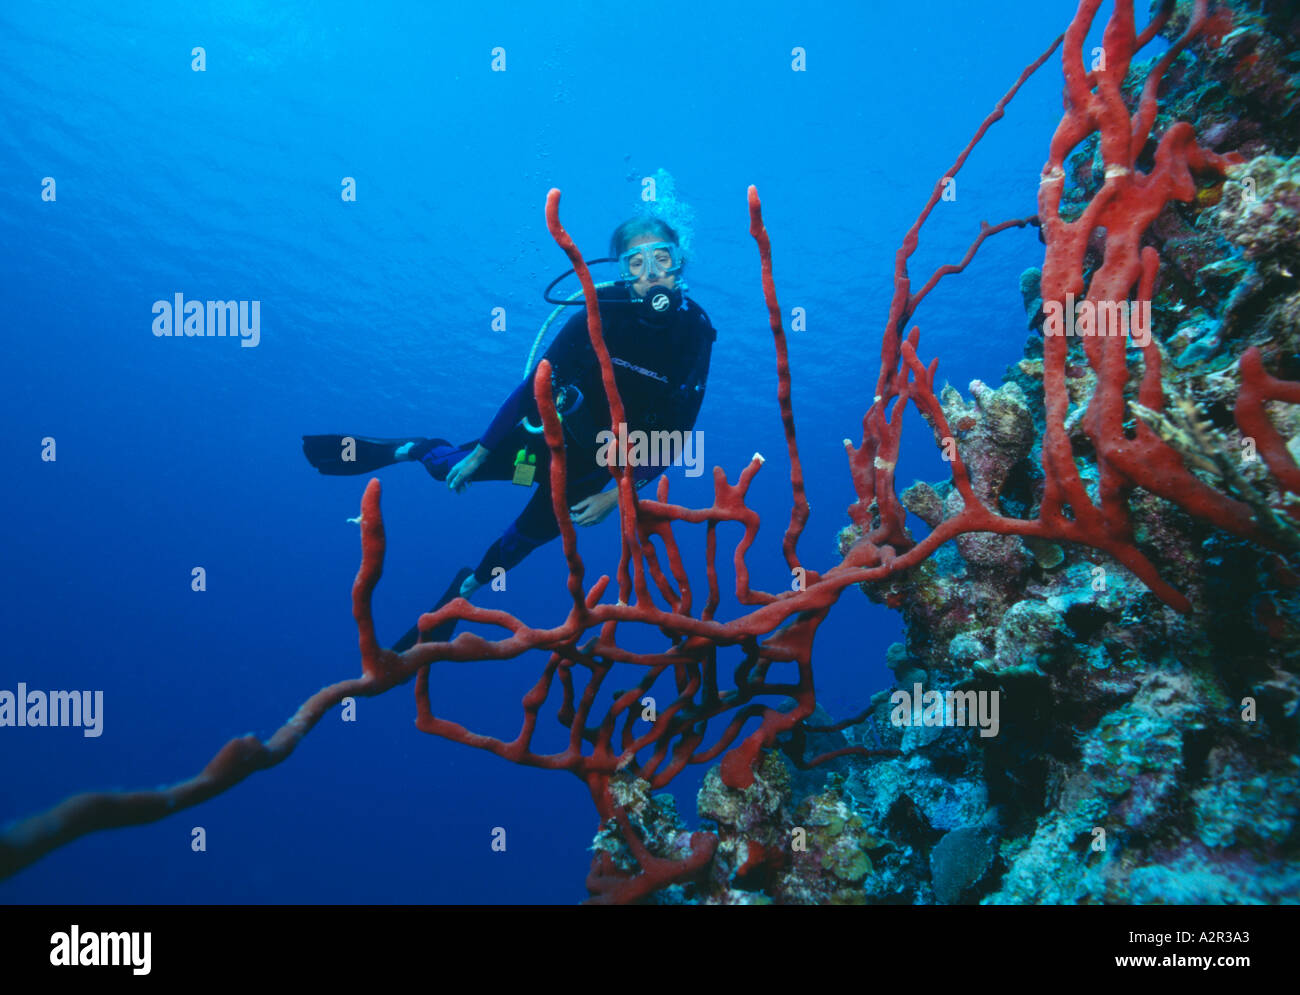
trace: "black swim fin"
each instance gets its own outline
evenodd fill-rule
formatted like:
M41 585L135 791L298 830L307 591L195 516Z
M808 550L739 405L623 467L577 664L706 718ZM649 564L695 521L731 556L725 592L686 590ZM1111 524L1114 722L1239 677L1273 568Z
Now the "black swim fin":
M330 435L304 435L303 440L303 452L307 459L323 475L357 475L371 472L397 462L395 453L398 448L409 443L414 444L410 456L417 460L436 445L449 445L446 440L417 437L382 439L358 436Z
M414 626L391 648L396 652L403 652L419 642L445 642L451 639L457 624L458 619L450 619L426 633L422 639L418 626ZM436 611L458 596L462 584L475 571L469 567L463 567L456 575L442 596L429 611Z

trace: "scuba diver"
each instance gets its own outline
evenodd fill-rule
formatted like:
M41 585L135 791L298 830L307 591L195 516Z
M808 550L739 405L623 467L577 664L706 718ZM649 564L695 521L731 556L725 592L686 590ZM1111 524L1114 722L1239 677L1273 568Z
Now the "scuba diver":
M715 332L704 310L687 296L681 274L685 262L677 232L661 218L640 215L623 223L612 234L609 257L591 262L619 262L620 279L596 286L603 333L630 431L692 431L703 400ZM440 438L381 439L333 435L303 436L303 454L324 475L357 475L402 461L421 462L430 474L458 494L480 480L508 481L535 489L521 513L487 549L476 568L463 567L431 611L459 596L467 598L493 578L495 568L511 569L534 550L559 536L550 489L550 457L533 391L534 361L530 354L528 374L505 401L480 437L458 446ZM567 501L574 524L592 527L605 519L617 506L617 491L608 465L602 465L599 435L612 427L599 364L590 341L581 289L566 300L551 299L550 291L574 270L568 270L548 286L543 298L558 307L579 306L544 353L552 368L552 387L566 441ZM401 652L418 642L449 641L457 621L452 620L423 635L413 626L392 648ZM662 467L633 465L633 484L639 489L660 476Z

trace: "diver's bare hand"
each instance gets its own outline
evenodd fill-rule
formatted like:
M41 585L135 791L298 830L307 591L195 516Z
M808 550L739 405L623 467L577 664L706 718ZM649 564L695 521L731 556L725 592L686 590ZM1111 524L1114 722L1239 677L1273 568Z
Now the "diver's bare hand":
M472 452L456 464L448 475L447 484L449 488L458 493L464 491L471 484L471 478L485 459L489 451L480 445Z
M592 526L601 522L617 507L618 499L618 494L616 490L606 491L583 500L571 507L571 518L574 523L581 526Z

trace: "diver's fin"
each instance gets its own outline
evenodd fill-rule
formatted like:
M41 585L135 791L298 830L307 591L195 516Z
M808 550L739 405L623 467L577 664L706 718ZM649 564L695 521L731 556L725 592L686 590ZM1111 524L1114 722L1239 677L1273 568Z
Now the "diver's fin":
M396 652L403 652L419 642L445 642L451 639L457 624L458 619L450 619L421 636L418 626L414 626L391 648ZM430 612L436 611L457 597L463 582L475 571L469 567L463 567L458 572L440 599L435 603Z
M414 444L410 457L418 459L434 445L447 445L446 440L415 437L388 439L338 435L303 435L303 452L308 460L320 473L328 475L357 475L367 473L397 462L395 450L408 443Z

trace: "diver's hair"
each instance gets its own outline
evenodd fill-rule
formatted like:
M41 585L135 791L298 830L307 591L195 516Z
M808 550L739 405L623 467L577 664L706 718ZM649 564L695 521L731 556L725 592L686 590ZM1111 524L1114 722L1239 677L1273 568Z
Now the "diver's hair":
M621 255L632 240L647 235L652 235L680 247L680 240L678 234L666 221L653 216L641 215L626 220L615 229L610 239L610 256L617 257Z

